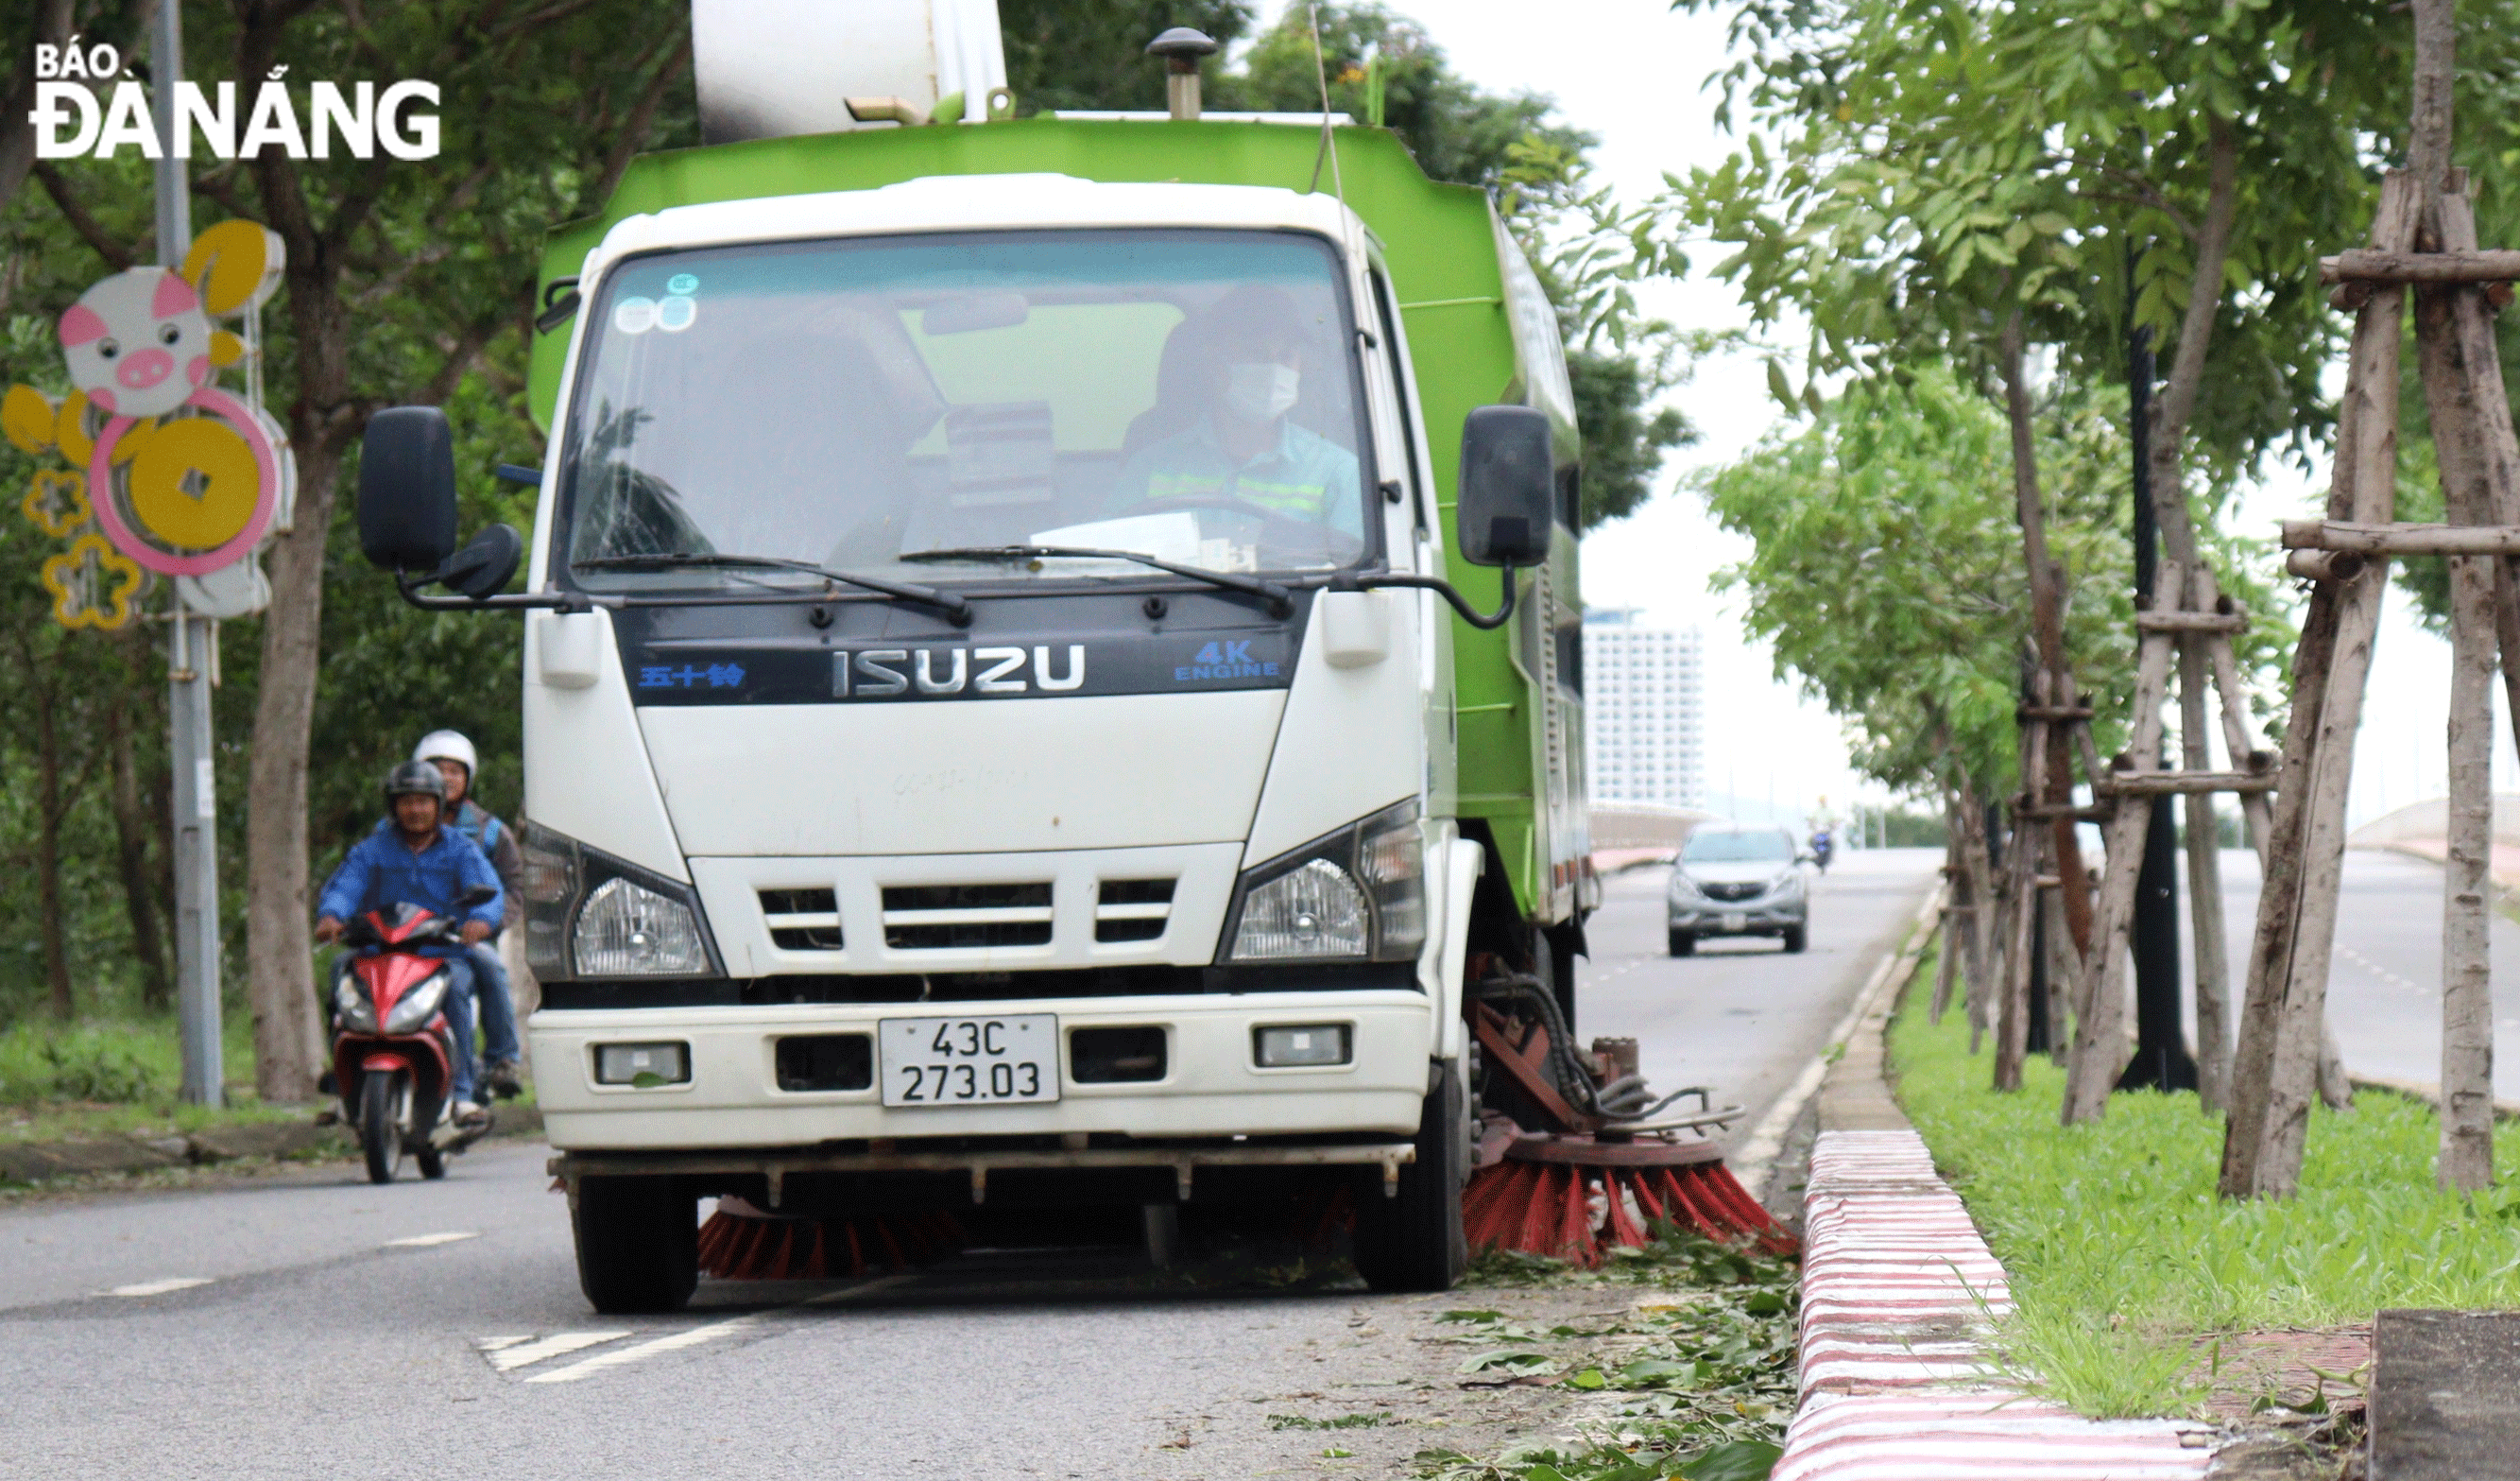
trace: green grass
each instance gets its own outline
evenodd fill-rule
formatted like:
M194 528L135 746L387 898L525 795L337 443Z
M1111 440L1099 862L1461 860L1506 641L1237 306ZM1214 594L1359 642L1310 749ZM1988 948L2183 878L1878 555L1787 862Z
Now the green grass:
M2057 1123L2064 1073L2044 1056L2033 1056L2017 1096L1990 1091L1991 1055L1968 1055L1966 1022L1956 1010L1938 1028L1925 1023L1925 992L1910 992L1890 1041L1900 1100L2008 1274L2018 1311L1998 1325L2002 1359L2057 1400L2095 1416L2188 1413L2203 1395L2200 1356L2212 1334L2266 1328L2367 1324L2380 1307L2520 1307L2520 1189L2495 1189L2470 1201L2434 1187L2438 1124L2430 1107L2396 1096L2363 1092L2354 1112L2313 1111L2299 1196L2229 1204L2215 1197L2223 1129L2191 1094L2117 1094L2099 1125L2066 1128ZM2496 1134L2496 1166L2506 1178L2520 1163L2520 1127L2502 1126ZM1913 980L1930 981L1930 958Z
M75 1023L24 1022L0 1033L0 1142L52 1142L153 1131L171 1134L252 1121L292 1118L303 1111L260 1107L249 1091L253 1062L249 1020L232 1013L223 1022L223 1052L229 1105L217 1111L178 1102L182 1053L173 1019Z

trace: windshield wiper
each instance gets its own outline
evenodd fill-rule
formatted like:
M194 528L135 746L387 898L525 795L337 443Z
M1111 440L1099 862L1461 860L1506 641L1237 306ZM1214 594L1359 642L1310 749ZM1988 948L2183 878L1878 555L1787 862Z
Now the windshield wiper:
M1262 599L1274 616L1283 618L1292 611L1292 593L1285 586L1264 579L1176 563L1137 552L1059 546L1016 544L1000 546L953 548L907 553L895 558L903 562L956 560L987 560L1010 561L1045 557L1126 561Z
M620 555L575 560L570 562L572 569L662 569L708 566L788 570L818 576L942 610L956 626L969 626L974 610L964 597L926 586L896 582L832 569L812 562L780 558L698 552L671 552L636 555Z

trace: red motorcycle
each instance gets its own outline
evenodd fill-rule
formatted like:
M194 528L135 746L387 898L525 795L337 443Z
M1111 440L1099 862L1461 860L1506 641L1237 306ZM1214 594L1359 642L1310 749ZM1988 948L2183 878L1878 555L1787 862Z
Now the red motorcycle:
M450 1094L455 1051L454 1031L442 1009L454 981L446 960L423 954L424 946L460 946L462 921L407 903L366 913L346 923L334 972L332 1087L339 1097L342 1121L358 1129L369 1178L378 1185L393 1181L407 1152L427 1180L444 1177L446 1155L460 1151L490 1131L489 1117L460 1127L454 1120ZM458 899L468 909L491 897L478 888Z

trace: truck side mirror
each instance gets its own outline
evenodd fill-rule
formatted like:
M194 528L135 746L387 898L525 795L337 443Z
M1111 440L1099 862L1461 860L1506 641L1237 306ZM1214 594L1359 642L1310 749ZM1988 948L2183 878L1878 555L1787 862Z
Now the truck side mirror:
M1460 550L1464 560L1476 564L1530 567L1544 562L1550 550L1553 527L1554 483L1551 421L1543 411L1520 405L1489 405L1471 409L1463 423L1457 512Z
M387 408L373 415L364 436L357 500L362 554L376 566L402 571L431 571L441 566L456 550L458 518L451 431L443 411L432 406Z

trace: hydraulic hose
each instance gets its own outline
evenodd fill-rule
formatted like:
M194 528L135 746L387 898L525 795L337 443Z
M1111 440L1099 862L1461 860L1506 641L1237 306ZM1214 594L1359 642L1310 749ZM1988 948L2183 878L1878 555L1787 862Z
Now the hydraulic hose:
M1688 1087L1652 1100L1642 1076L1630 1074L1598 1086L1577 1053L1554 995L1536 978L1524 973L1485 979L1476 985L1483 1000L1508 1002L1527 1007L1550 1036L1548 1057L1559 1095L1572 1105L1608 1123L1633 1123L1646 1120L1679 1099L1695 1094L1703 1099L1709 1095L1705 1087Z

